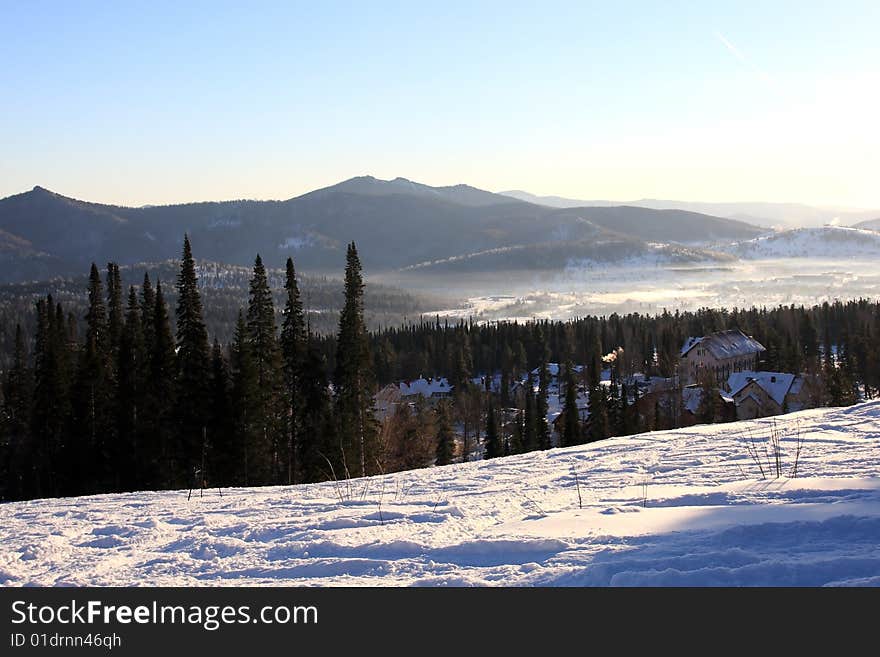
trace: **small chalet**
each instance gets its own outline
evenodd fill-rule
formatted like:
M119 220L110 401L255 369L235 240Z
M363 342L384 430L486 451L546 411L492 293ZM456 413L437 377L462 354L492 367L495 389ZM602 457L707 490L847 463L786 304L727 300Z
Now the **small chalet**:
M793 411L801 410L810 406L809 387L804 377L788 373L743 371L732 374L727 380L727 389L736 406L736 419L743 420L771 416Z
M403 403L414 403L418 397L426 398L431 404L435 404L441 399L452 397L453 387L446 378L439 377L435 378L421 378L386 385L375 395L375 404L376 414L380 420L393 412L394 406Z
M404 381L397 384L403 400L414 400L418 395L435 401L440 399L452 397L452 387L446 378L427 378L422 377L411 381Z

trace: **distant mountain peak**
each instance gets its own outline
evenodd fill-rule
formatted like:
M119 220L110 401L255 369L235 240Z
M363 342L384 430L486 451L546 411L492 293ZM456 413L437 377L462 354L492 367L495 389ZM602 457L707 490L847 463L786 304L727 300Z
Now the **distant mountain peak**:
M448 202L453 204L474 207L506 204L511 202L510 198L461 183L450 186L431 186L400 176L388 180L377 178L371 175L364 175L351 178L330 186L304 194L302 198L322 198L335 193L371 196L385 196L400 195Z
M27 196L46 199L51 199L74 202L81 202L77 200L36 184L29 192L25 192L22 196Z

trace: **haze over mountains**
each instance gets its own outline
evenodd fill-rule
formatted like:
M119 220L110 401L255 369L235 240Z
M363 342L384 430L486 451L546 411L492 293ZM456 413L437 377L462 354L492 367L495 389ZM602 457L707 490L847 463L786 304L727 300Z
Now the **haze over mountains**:
M685 210L738 220L765 227L815 227L833 223L844 225L850 225L872 220L880 226L880 210L858 210L829 207L816 207L795 203L737 202L722 202L718 203L649 199L641 199L625 203L627 205L655 209L674 209ZM500 194L528 202L559 208L591 206L620 206L620 202L601 200L579 200L555 196L539 196L520 190L503 191Z
M708 244L752 239L765 230L744 222L680 210L660 210L623 206L556 208L527 202L464 185L433 187L402 178L386 181L364 175L284 201L234 201L139 207L110 206L69 198L40 187L0 200L0 273L6 281L34 280L52 276L81 274L92 261L102 263L112 259L124 265L178 257L183 233L189 233L199 258L236 265L250 265L256 253L274 265L293 255L300 269L315 273L341 272L346 243L356 241L367 273L459 264L462 268L512 266L519 268L562 269L571 261L588 260L608 261L661 254L662 258L710 259L730 257L701 248Z

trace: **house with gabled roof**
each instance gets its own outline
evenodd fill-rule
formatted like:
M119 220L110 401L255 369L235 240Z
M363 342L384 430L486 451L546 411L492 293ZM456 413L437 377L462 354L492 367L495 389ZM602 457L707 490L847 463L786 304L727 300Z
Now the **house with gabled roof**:
M721 385L734 373L757 370L758 356L766 350L758 341L737 329L733 329L714 333L705 336L688 338L680 351L679 376L683 385L687 386L698 382L707 373L713 376L716 382Z
M730 375L726 385L729 396L734 400L737 420L743 420L771 416L804 409L811 405L811 386L807 378L789 373L761 371L744 371Z
M451 398L453 391L453 387L445 377L419 377L418 379L402 381L386 385L377 392L374 399L374 406L378 419L382 419L392 413L395 406L402 403L407 404L413 404L420 396L433 405L442 399Z

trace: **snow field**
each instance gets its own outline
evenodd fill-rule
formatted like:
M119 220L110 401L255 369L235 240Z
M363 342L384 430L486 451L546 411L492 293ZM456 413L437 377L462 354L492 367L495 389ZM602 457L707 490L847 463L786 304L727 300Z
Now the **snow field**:
M880 577L880 401L844 409L815 409L775 419L786 433L782 443L783 478L764 480L745 446L748 439L763 444L771 432L771 420L696 427L611 439L589 445L341 482L282 487L213 490L187 501L187 491L145 492L0 504L0 582L9 585L302 585L307 586L644 585L879 585ZM790 479L798 430L803 442L796 479Z

